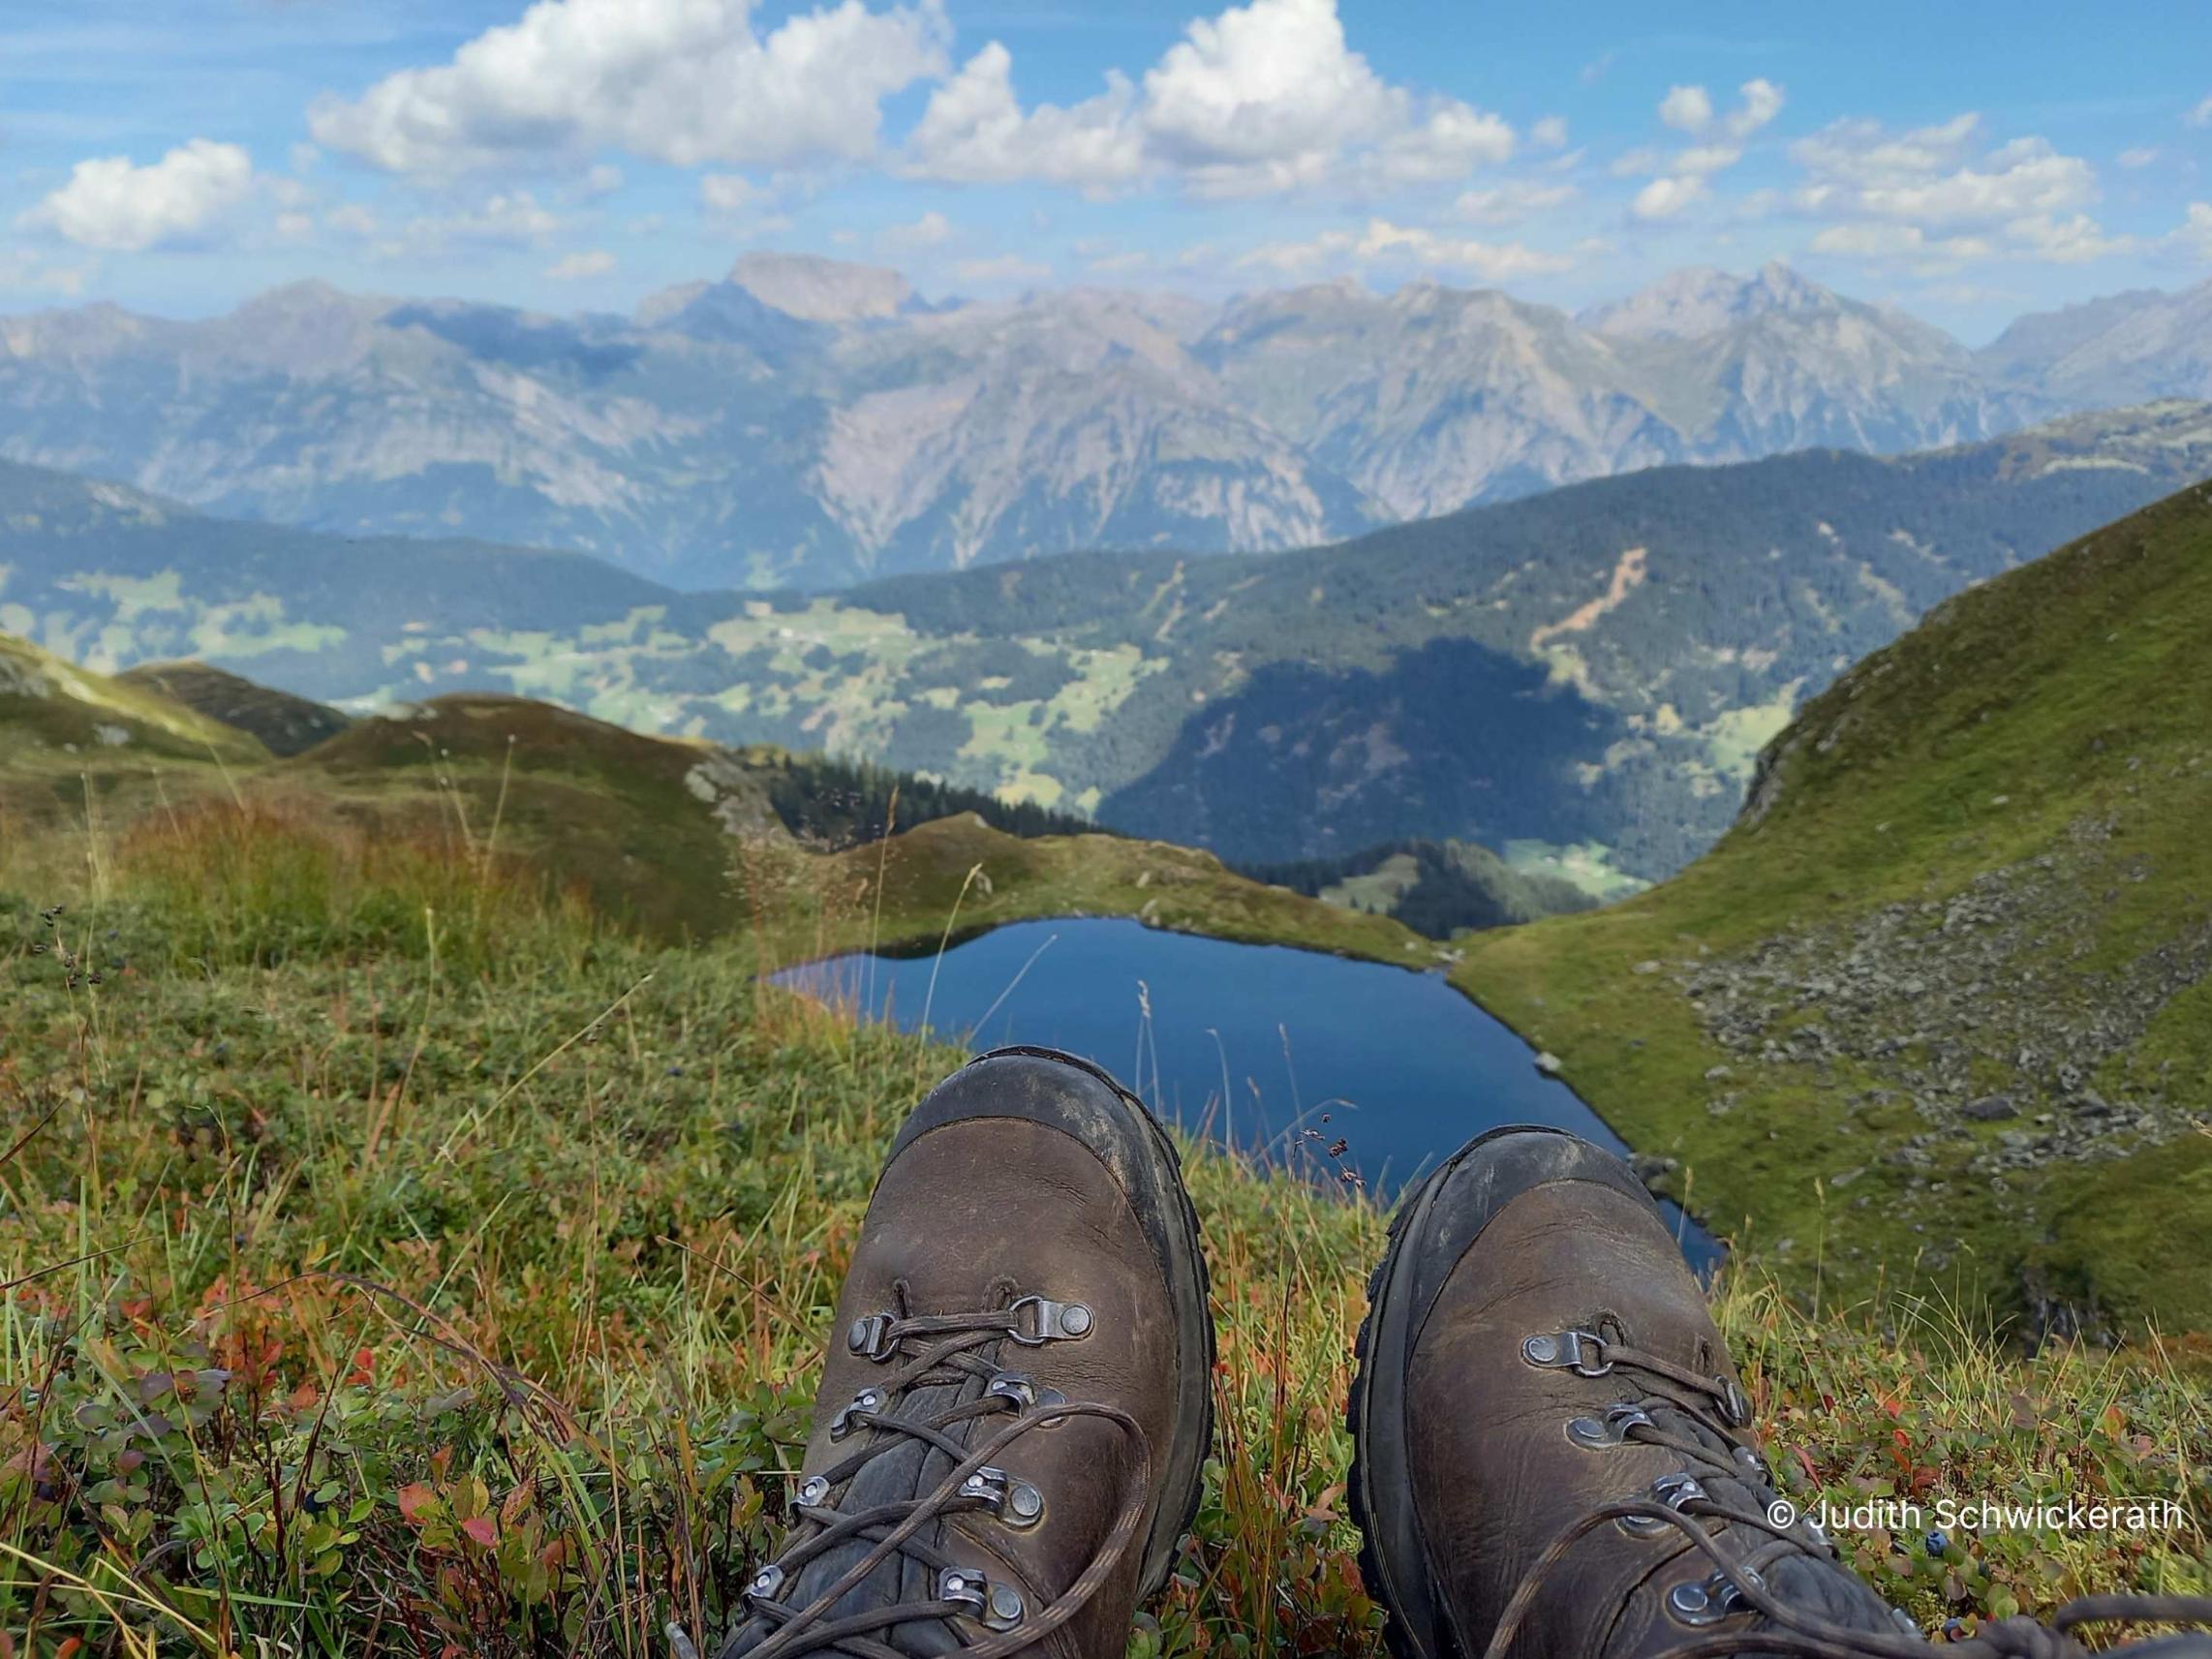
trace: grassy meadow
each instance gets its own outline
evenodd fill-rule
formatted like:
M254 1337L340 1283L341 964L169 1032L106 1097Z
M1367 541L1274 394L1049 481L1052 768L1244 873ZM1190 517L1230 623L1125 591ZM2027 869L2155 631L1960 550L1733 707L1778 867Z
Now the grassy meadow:
M783 865L780 889L740 869L703 899L750 914L716 939L687 942L501 846L482 815L410 834L371 833L342 814L246 790L0 845L0 1659L172 1655L711 1655L748 1565L775 1535L799 1459L824 1328L880 1155L907 1106L962 1056L760 984L755 970L812 937L841 944L879 927L864 876L916 857L942 871L908 889L950 933L980 900L948 820L890 845ZM2026 1359L1945 1306L1893 1293L1835 1307L1794 1302L1740 1257L1718 1294L1778 1466L1805 1494L2171 1495L2192 1517L2173 1534L1847 1538L1858 1561L1932 1631L2106 1588L2207 1589L2212 1351L2149 1336L2120 1350L2052 1341ZM1342 1501L1351 1344L1385 1217L1298 1178L1190 1146L1185 1161L1208 1243L1220 1334L1220 1435L1196 1530L1169 1588L1131 1633L1131 1654L1380 1655L1379 1614L1361 1590Z

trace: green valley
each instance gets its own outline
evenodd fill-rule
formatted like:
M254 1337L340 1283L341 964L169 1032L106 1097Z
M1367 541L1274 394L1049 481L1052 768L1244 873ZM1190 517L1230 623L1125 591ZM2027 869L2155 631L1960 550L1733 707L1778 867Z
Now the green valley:
M1677 870L1728 827L1761 744L1836 674L1946 599L2212 470L2212 418L2201 405L2166 404L2067 421L1966 448L1895 458L1813 451L1730 467L1636 473L1303 551L1227 558L1156 553L1085 554L878 582L832 596L680 594L579 556L396 538L355 541L206 518L132 491L22 468L0 468L0 626L100 668L191 655L317 699L358 708L488 687L560 703L622 725L700 740L828 751L1248 862L1347 857L1406 837L1479 843L1608 894Z

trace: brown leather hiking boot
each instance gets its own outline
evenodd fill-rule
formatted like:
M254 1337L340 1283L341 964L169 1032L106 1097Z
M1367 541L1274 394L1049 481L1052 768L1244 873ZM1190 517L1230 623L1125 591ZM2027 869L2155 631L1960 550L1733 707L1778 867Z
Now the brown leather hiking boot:
M1751 1408L1697 1283L1640 1182L1612 1154L1558 1130L1514 1127L1479 1137L1404 1197L1371 1286L1349 1418L1356 1448L1350 1493L1369 1592L1391 1613L1389 1642L1399 1659L1641 1659L1663 1654L1921 1655L1931 1651L1911 1623L1846 1569L1818 1528L1784 1509L1750 1426ZM2083 1651L2069 1636L2015 1618L1945 1652L2060 1659ZM2203 1620L2212 1602L2109 1596L2077 1604L2059 1619ZM2174 1637L2128 1651L2212 1656L2212 1638Z
M879 1179L842 1295L793 1509L798 1518L775 1561L757 1568L746 1589L749 1618L722 1648L724 1659L772 1659L829 1652L868 1656L1049 1654L1060 1659L1119 1659L1139 1601L1158 1587L1194 1511L1211 1434L1212 1323L1195 1222L1173 1148L1144 1106L1095 1066L1050 1051L1016 1047L980 1057L930 1093L902 1128Z

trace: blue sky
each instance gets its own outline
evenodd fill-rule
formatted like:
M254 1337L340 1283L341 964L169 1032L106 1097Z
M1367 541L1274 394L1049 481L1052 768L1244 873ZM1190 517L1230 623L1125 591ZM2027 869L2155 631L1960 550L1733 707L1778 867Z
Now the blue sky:
M1847 293L1894 302L1979 342L2015 315L2133 287L2179 288L2212 276L2212 32L2200 4L1901 3L1501 6L1483 0L1260 0L1206 12L1184 1L850 0L796 7L733 0L92 0L73 8L0 0L0 312L104 297L165 315L205 315L281 282L316 275L354 290L489 298L555 310L626 310L657 288L719 273L749 248L798 250L899 266L932 295L1091 283L1217 293L1349 276L1381 290L1422 277L1578 307L1694 263L1744 270L1777 258Z

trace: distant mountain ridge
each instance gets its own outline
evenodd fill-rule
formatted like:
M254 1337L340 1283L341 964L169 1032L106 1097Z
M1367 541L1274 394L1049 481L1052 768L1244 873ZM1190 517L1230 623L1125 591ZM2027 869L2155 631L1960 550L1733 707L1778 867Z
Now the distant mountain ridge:
M359 708L486 689L559 702L631 728L718 742L821 749L1255 864L1341 859L1387 842L1459 840L1491 847L1515 871L1610 893L1680 868L1727 828L1761 746L1808 695L1959 591L2212 472L2212 408L2171 403L2060 421L1976 445L1894 458L1821 450L1717 468L1664 467L1393 528L1346 542L1232 560L1158 552L1075 554L1005 567L888 578L835 595L678 592L582 555L403 538L360 541L209 517L127 488L0 462L0 628L101 670L190 656L320 700Z
M1977 356L1977 363L1999 384L2036 387L2044 395L2066 402L2133 403L2161 398L2212 396L2212 281L2179 292L2135 291L2017 322Z
M1832 306L1836 296L1778 261L1746 278L1707 266L1675 271L1624 299L1584 309L1576 320L1595 333L1633 339L1699 339L1721 333L1762 315L1818 312Z
M1343 282L1245 296L1215 307L1170 295L1078 289L992 303L924 303L895 270L753 253L720 282L690 284L647 300L632 316L548 317L489 305L347 294L323 283L294 284L206 322L163 322L106 304L0 319L0 457L124 481L206 510L359 536L448 537L585 551L675 587L814 588L1095 548L1252 552L1325 542L1389 524L1661 464L1733 462L1818 445L1889 453L1981 440L2070 411L2212 390L2212 283L2181 294L2132 294L2021 323L1980 354L1902 313L1843 298L1778 264L1748 277L1687 271L1580 318L1497 293L1420 283L1382 296Z

